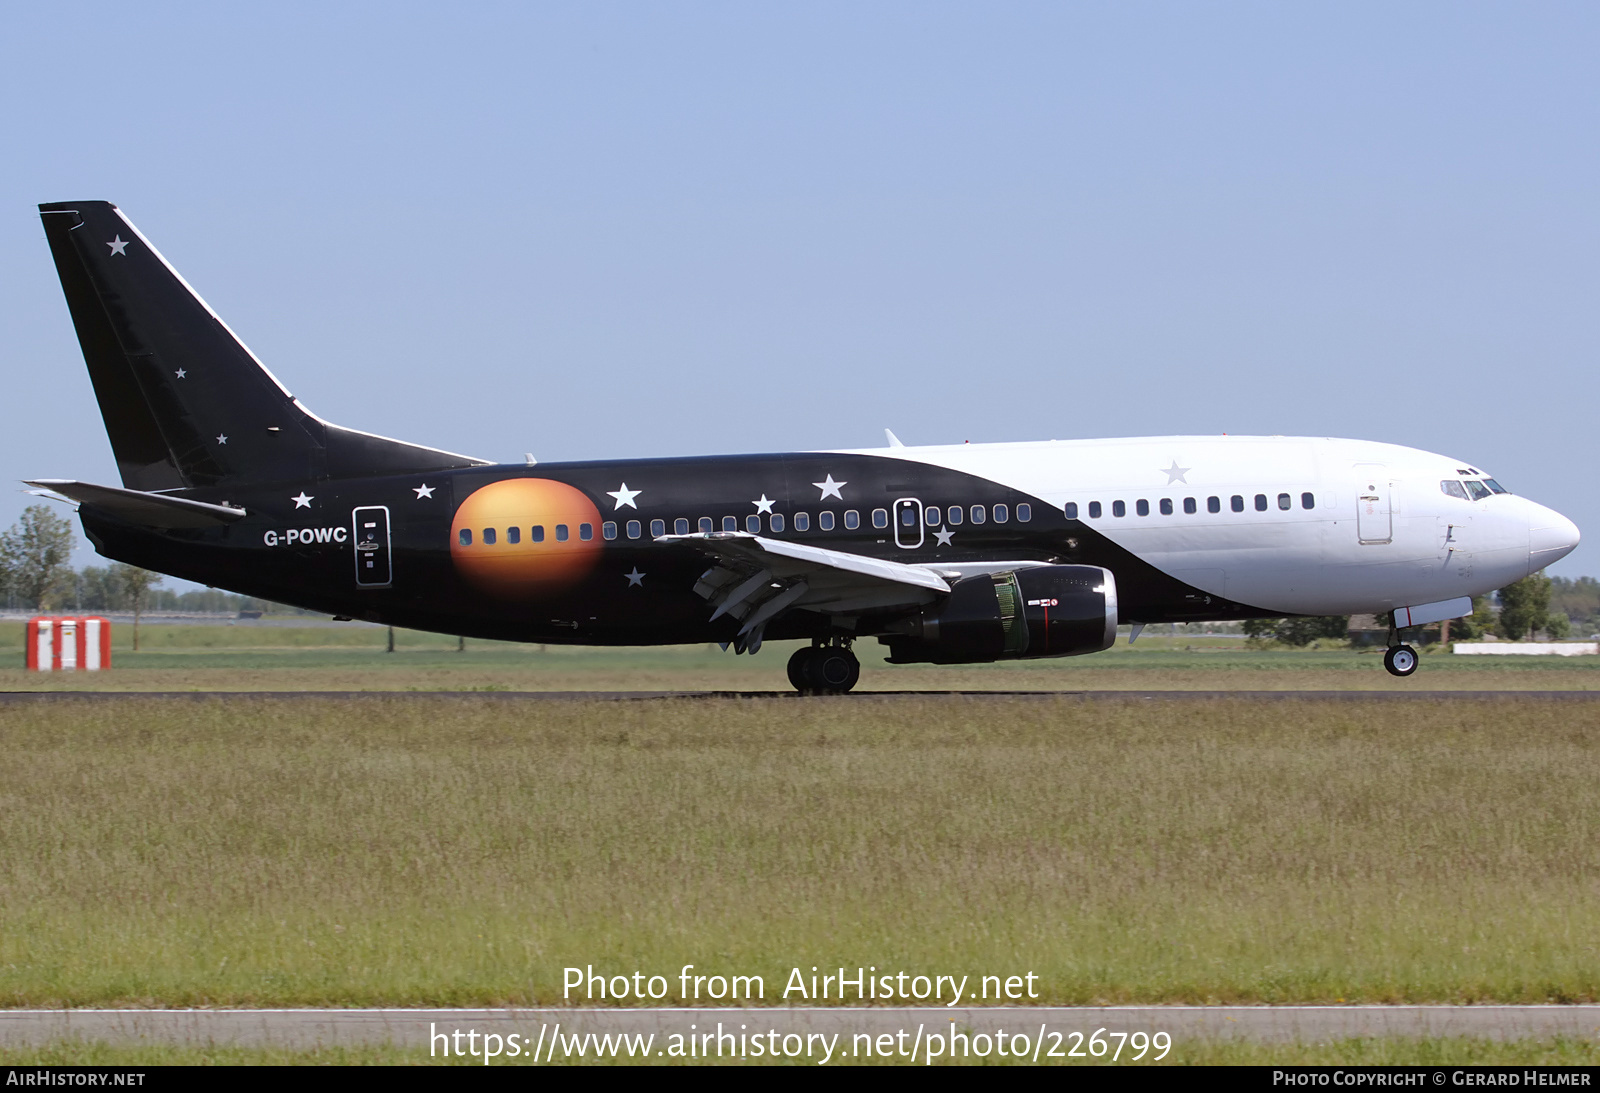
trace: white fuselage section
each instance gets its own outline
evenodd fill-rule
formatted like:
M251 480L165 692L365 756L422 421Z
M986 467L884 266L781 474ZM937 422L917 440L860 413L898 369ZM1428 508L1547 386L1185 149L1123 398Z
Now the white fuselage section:
M1471 463L1398 445L1330 438L1214 436L1142 438L889 448L857 453L924 463L976 475L1038 497L1173 577L1217 597L1284 614L1332 615L1379 611L1488 593L1566 556L1580 541L1576 525L1551 509L1506 492L1487 493L1485 473Z

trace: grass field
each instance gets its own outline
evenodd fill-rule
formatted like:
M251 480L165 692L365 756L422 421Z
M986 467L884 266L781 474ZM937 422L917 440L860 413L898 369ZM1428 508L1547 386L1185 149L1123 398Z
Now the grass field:
M1421 709L1315 701L1106 701L931 698L888 701L717 699L527 704L408 696L350 699L153 699L0 708L7 773L0 792L0 998L8 1005L560 1005L564 966L675 976L678 967L763 976L773 1003L790 969L846 965L972 975L1037 973L1041 1002L1593 1001L1600 998L1600 730L1585 707L1537 700L1449 700Z
M218 690L779 690L787 690L784 664L796 643L770 643L757 657L737 656L713 646L597 650L470 640L463 654L447 636L397 630L397 652L385 653L386 631L367 626L148 625L141 628L141 652L131 652L131 628L116 627L113 672L52 675L23 672L22 624L0 621L0 690ZM1383 672L1380 653L1328 650L1246 650L1242 639L1190 638L1146 634L1137 644L1086 657L974 666L886 665L883 647L870 640L856 644L864 666L860 690L1600 690L1600 657L1461 657L1425 652L1419 674L1401 681Z

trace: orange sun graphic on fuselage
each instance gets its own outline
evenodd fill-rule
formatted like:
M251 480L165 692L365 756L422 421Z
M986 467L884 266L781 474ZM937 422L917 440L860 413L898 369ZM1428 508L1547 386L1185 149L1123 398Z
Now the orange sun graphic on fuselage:
M584 493L563 483L539 478L514 478L492 483L473 492L458 506L451 529L450 547L453 564L464 580L483 591L514 599L540 599L560 592L579 582L594 566L602 549L600 512Z

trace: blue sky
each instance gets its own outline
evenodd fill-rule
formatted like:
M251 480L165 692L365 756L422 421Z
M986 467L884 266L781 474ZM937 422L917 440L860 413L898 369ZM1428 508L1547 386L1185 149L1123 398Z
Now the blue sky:
M1354 436L1450 453L1574 518L1591 539L1553 572L1599 572L1600 504L1592 479L1600 308L1600 7L1577 4L818 4L12 5L0 14L0 345L10 398L0 453L6 475L117 479L34 204L97 197L116 202L297 395L326 419L495 459L567 459L874 446L889 425L908 443L1221 432ZM0 527L32 499L0 491Z

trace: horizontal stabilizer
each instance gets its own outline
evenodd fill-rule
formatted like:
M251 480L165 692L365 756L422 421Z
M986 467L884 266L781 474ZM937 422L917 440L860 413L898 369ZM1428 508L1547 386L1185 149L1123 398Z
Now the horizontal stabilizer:
M232 506L214 504L165 495L68 480L40 479L25 483L110 514L126 522L162 529L205 528L229 524L246 516L246 510Z

